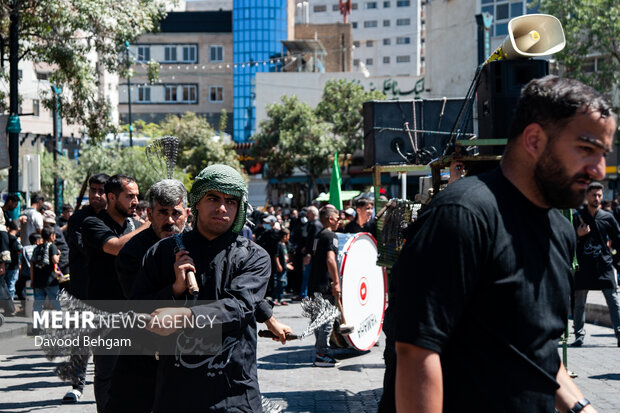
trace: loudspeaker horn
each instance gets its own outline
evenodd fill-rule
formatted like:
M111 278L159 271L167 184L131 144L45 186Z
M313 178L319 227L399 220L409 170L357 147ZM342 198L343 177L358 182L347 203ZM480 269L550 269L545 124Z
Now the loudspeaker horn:
M560 21L554 16L543 14L533 14L516 17L508 22L508 35L501 44L491 55L486 61L485 64L495 60L507 59L508 60L513 59L544 56L559 52L565 47L566 43L562 26Z

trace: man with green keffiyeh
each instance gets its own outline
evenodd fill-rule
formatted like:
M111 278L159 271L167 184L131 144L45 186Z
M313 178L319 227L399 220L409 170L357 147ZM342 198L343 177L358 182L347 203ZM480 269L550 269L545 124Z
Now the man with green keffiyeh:
M132 297L142 299L170 299L191 301L186 282L186 273L194 271L199 288L199 300L213 300L206 304L200 303L191 307L160 308L154 311L148 329L158 335L165 336L175 333L178 319L184 328L179 330L187 332L187 321L211 319L216 314L212 327L221 329L223 345L219 353L214 356L191 355L192 364L178 356L160 356L153 412L188 411L233 411L262 412L256 367L256 323L254 311L264 296L271 272L269 255L256 244L239 235L246 218L247 202L247 188L242 176L233 168L223 165L213 165L204 169L196 178L189 195L189 205L195 218L194 229L182 235L184 250L175 250L176 243L173 237L165 239L154 245L145 255ZM175 319L174 327L156 320Z

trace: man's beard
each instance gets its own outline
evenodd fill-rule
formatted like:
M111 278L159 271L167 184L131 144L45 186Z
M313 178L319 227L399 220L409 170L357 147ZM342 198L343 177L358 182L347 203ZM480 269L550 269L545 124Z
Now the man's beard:
M131 209L125 207L119 203L116 203L115 206L115 210L120 214L125 217L131 217L135 214L129 210Z
M171 232L175 234L178 234L182 232L184 228L177 225L171 224L164 224L161 228L161 232Z
M583 204L586 192L586 188L578 190L572 189L572 185L579 180L591 181L591 179L586 173L580 173L570 177L562 164L554 155L550 148L549 142L535 167L534 178L537 186L546 203L551 207L560 209L577 208Z

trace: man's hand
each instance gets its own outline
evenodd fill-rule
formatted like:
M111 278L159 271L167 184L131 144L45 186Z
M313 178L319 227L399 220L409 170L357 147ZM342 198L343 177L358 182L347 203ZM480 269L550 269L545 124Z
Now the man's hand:
M186 273L189 271L196 272L193 260L189 255L189 252L185 250L180 250L176 255L176 260L174 264L175 280L173 287L173 292L174 296L178 296L182 294L187 288Z
M303 265L309 265L311 260L311 256L312 255L308 254L304 256L303 261Z
M591 230L589 226L585 223L582 222L578 227L577 230L577 234L580 238L581 237L588 234Z
M332 295L338 300L341 293L340 283L333 283L332 281L331 286Z
M275 341L279 341L283 344L286 344L286 333L294 333L290 326L287 325L278 321L272 316L264 323L267 326L268 330L277 336L272 339Z
M175 307L164 308L156 309L151 315L151 320L147 326L147 330L156 334L163 336L167 336L175 332L179 329L185 328L191 322L193 315L190 309L183 307L179 308Z

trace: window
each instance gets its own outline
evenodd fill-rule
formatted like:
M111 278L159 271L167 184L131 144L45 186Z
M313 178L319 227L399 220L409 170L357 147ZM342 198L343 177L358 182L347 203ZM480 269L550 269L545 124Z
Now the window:
M391 43L391 39L389 38L384 38L383 41L383 45L390 45Z
M360 60L358 59L354 59L353 61L353 65L354 67L358 67L360 63Z
M37 80L48 80L48 78L49 74L47 73L40 72L36 72L36 76Z
M357 10L358 8L358 4L356 3L352 3L352 10Z
M505 4L500 4L496 5L496 19L499 20L507 19L509 16L509 6L506 2Z
M173 86L165 86L165 98L164 98L166 102L176 102L177 100L177 86L175 85Z
M332 6L332 10L335 11L339 11L340 9L339 4L335 4Z
M137 61L140 62L148 62L150 59L150 46L138 46L137 51Z
M352 23L352 28L355 29L358 27L358 23L356 22L352 22L351 25Z
M410 37L397 37L396 40L396 44L410 44Z
M397 26L401 26L410 25L410 19L408 18L400 18L402 19L397 19L396 24Z
M219 86L214 86L209 88L209 92L210 98L209 97L210 102L223 102L224 98L223 97L223 87Z
M366 65L369 66L373 65L373 59L371 58L367 58L366 61Z
M316 5L313 7L313 11L316 12L325 12L327 10L327 6L325 5Z
M396 2L396 6L399 7L409 7L410 5L410 1L408 0L400 0Z
M367 2L366 5L366 9L377 9L377 2Z
M403 63L410 62L410 57L409 55L405 55L403 56L397 56L396 58L396 62L399 63Z
M388 56L384 56L383 59L383 63L385 64L389 64L390 62L390 57Z
M187 85L182 87L183 89L183 102L186 102L195 103L197 100L196 86L194 85Z
M33 116L37 116L36 117L40 116L40 103L38 99L33 99L32 103L33 105Z
M138 89L138 97L137 101L140 102L150 102L151 100L151 90L149 86L139 86Z
M182 61L184 62L191 63L196 63L197 61L197 49L195 45L190 45L188 46L183 46L182 51L183 57Z
M358 47L360 47L360 41L353 41L353 46Z
M374 41L372 40L367 40L366 43L366 47L373 47L374 45Z
M177 49L176 45L174 46L165 46L164 51L164 62L176 62L177 60Z
M377 21L375 20L371 20L373 21L364 21L364 28L373 28L377 27Z
M390 2L391 1L384 1L383 3L383 7L386 8L387 8L391 7Z
M385 27L389 27L390 25L390 20L383 20L383 26Z
M224 52L224 47L222 46L210 46L210 61L213 62L220 62L224 60L223 56Z

